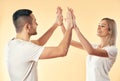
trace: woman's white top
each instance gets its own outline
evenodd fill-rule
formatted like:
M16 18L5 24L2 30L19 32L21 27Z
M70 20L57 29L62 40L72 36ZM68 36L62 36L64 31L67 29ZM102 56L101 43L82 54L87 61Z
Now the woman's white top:
M107 51L108 55L108 57L102 57L93 55L89 55L87 56L86 67L86 81L110 81L110 79L108 75L108 73L113 65L115 61L117 54L117 48L114 46L107 46L103 48L103 49ZM93 45L94 48L97 48L99 46L97 45Z

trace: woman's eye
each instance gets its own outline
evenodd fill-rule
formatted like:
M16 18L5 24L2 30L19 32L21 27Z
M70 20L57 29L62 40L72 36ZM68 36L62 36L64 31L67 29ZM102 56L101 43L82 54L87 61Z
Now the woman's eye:
M100 26L103 27L105 26Z
M104 27L106 26L100 25L100 27Z

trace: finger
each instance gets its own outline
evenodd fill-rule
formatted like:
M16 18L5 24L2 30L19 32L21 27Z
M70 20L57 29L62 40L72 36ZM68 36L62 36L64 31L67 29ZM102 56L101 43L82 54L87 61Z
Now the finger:
M62 14L62 10L61 7L57 7L57 11L56 14Z
M64 18L65 23L66 22L66 18Z
M71 18L72 16L70 11L68 10L67 14L67 18Z

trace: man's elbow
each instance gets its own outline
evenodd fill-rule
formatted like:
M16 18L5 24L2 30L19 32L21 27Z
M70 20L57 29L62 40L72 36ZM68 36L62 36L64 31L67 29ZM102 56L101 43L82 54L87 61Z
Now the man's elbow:
M61 57L65 57L67 54L68 53L63 53L62 52Z
M61 51L61 55L60 53L61 57L65 57L67 55L68 51L69 50L63 49Z

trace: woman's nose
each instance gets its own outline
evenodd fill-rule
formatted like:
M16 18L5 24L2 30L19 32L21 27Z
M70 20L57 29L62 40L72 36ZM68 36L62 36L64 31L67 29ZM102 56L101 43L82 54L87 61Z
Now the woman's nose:
M38 25L38 23L36 22L37 27Z
M98 29L100 29L100 25L98 25Z

